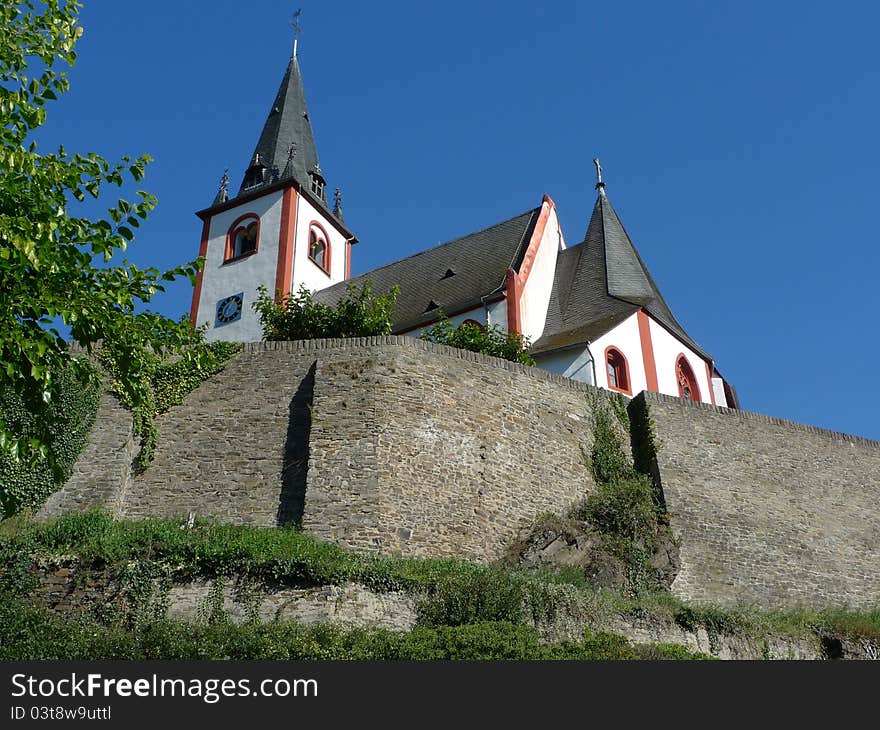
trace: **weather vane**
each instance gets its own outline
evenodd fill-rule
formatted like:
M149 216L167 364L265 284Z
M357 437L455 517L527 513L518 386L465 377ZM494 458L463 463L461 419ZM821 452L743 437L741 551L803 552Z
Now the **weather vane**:
M301 30L300 17L302 13L302 9L298 9L294 14L291 23L294 30L293 57L296 57L298 38Z

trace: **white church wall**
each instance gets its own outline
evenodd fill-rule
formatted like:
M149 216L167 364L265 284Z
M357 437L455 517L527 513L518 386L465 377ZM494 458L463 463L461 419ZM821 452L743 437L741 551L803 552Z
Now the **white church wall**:
M596 359L596 373L599 387L610 388L605 354L607 347L613 347L620 351L626 359L630 381L630 388L633 395L647 389L647 382L637 316L637 312L625 320L590 344L590 349Z
M209 340L258 341L262 338L259 317L251 307L257 298L257 287L262 284L270 290L274 288L277 268L282 200L282 191L276 191L215 215L210 221L209 238L196 323L200 326L207 323L210 327L205 337ZM232 225L241 215L255 213L260 219L257 253L240 260L224 263L227 233ZM242 314L239 320L216 327L216 307L219 300L239 293L243 294Z
M292 287L295 292L303 283L310 291L318 291L345 279L346 238L326 219L327 214L321 211L302 195L298 194L296 207L295 241L292 278ZM313 261L309 257L309 230L312 222L317 222L327 237L331 248L330 267L329 275Z
M711 403L710 386L705 361L662 326L649 316L651 337L657 373L659 392L679 397L678 384L675 369L676 361L680 353L684 355L694 374L699 388L702 402Z
M508 332L507 303L506 299L501 300L488 305L488 325L496 325L502 330Z
M485 307L474 308L449 317L449 320L455 327L468 320L472 320L484 326L498 325L502 331L507 331L507 302L503 300L489 304ZM418 338L424 330L430 328L430 324L424 327L402 333L402 334Z
M532 267L522 292L520 301L521 325L524 336L535 342L542 334L545 326L547 311L554 281L557 255L563 240L555 208L551 207Z
M537 367L550 372L567 377L579 382L594 384L593 377L593 362L590 356L591 348L584 346L580 346L535 356Z
M715 398L715 405L727 407L728 405L724 388L724 384L722 379L717 377L712 377L712 387Z

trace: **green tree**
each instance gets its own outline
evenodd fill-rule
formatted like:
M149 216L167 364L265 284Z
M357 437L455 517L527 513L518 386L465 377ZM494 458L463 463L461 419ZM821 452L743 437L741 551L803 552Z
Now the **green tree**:
M260 287L258 300L252 305L260 317L264 340L299 340L321 338L359 337L390 334L393 315L399 289L395 285L387 294L373 295L371 282L367 279L360 288L350 282L347 287L347 294L334 307L315 301L310 291L303 285L296 294L291 293L278 301L270 295L265 287Z
M46 120L46 105L68 90L69 83L62 68L76 63L75 43L83 31L78 24L80 4L70 0L25 1L0 4L0 388L13 390L33 417L28 433L22 436L0 419L0 450L7 458L55 461L53 449L52 404L59 399L59 374L72 368L76 378L85 383L94 377L90 368L73 357L57 327L59 322L88 350L101 343L135 404L146 396L141 385L147 351L178 351L193 338L187 323L136 310L163 289L163 283L184 275L193 279L201 262L188 263L163 273L153 268L141 269L117 257L133 238L133 231L156 205L154 196L138 191L136 203L120 199L108 209L106 217L92 219L84 214L86 197L96 198L107 185L123 186L126 177L140 182L150 158L146 155L112 164L97 154L69 154L63 147L53 154L39 154L31 136Z
M441 310L439 321L420 335L420 339L488 355L531 366L535 364L528 351L529 343L520 333L506 332L496 325L484 328L474 323L465 321L456 327Z

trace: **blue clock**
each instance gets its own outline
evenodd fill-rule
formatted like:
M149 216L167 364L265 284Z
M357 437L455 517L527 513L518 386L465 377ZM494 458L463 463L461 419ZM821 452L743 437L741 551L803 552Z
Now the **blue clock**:
M221 326L239 320L241 317L243 306L243 292L222 299L217 303L216 310L216 322L215 326Z

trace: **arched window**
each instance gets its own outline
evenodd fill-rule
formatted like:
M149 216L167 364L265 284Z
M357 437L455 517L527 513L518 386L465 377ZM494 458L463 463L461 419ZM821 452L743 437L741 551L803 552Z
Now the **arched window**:
M236 260L256 253L258 249L260 224L259 218L254 214L246 214L235 221L228 232L224 258L224 262Z
M679 396L688 399L699 402L701 398L699 387L696 378L690 365L684 355L680 354L677 359L675 369L678 386Z
M473 319L467 319L462 322L463 326L465 324L470 325L481 330L485 329L483 325L477 321Z
M617 349L613 347L608 347L605 352L605 356L607 373L609 388L630 395L632 393L627 361L624 355Z
M322 269L325 273L330 274L330 248L326 232L316 222L311 224L309 231L309 244L308 255L310 260Z

